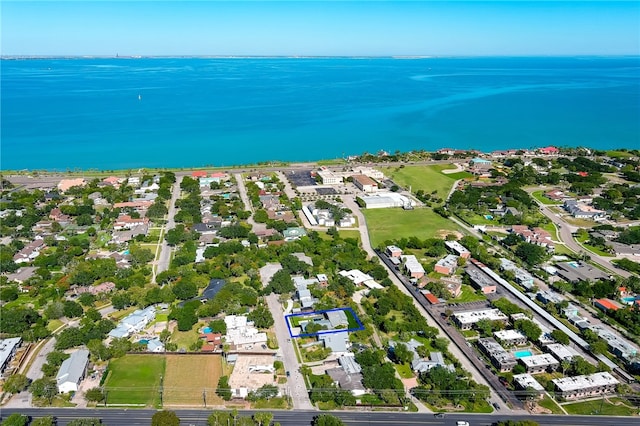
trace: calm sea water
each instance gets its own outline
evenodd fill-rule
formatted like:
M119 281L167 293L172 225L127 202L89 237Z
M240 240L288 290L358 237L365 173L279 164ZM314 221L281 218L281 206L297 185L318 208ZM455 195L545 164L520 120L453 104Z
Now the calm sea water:
M555 145L605 148L640 148L640 57L612 58L439 58L407 59L281 58L221 59L215 58L73 59L3 60L1 86L1 169L66 169L85 168L116 169L146 167L225 166L275 160L306 161L379 151L435 150L444 147L487 150Z

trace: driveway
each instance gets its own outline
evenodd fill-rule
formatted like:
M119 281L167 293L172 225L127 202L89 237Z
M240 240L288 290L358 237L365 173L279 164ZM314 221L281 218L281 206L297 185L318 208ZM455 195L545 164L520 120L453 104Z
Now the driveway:
M288 383L288 393L290 394L293 404L295 410L301 409L310 410L315 408L310 402L304 378L300 371L300 365L297 359L291 338L284 318L282 306L278 300L278 295L272 294L266 297L267 303L274 319L274 325L276 336L280 346L279 353L282 357L285 370L289 372Z
M172 189L172 196L168 210L166 225L164 227L165 234L168 230L175 228L175 223L174 219L176 211L176 202L179 197L181 192L180 185L183 177L178 175ZM166 271L169 267L172 248L167 243L163 237L161 244L161 249L160 254L152 281L155 282L156 274Z

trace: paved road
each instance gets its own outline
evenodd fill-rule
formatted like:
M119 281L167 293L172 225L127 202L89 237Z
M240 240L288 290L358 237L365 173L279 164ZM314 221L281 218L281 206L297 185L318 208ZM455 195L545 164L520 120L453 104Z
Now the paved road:
M358 229L361 235L362 248L367 252L369 258L375 257L376 255L371 245L367 226L366 219L360 208L355 201L355 196L351 195L345 195L341 197L344 203L352 212L356 216L358 220Z
M310 401L305 383L304 377L300 372L300 365L296 357L295 351L285 320L282 307L276 294L272 294L266 297L269 308L274 318L274 325L277 339L280 347L279 352L281 353L285 370L289 372L288 383L288 387L292 400L294 409L301 409L310 410L314 408Z
M455 426L457 420L464 420L469 422L471 426L490 425L497 421L516 420L532 420L531 416L525 415L521 416L507 413L495 415L479 414L446 414L443 419L437 418L432 414L388 412L360 412L327 412L342 419L344 423L350 426L361 425L377 425L392 426L415 425L436 425ZM59 426L66 426L69 421L76 418L95 417L102 419L103 423L108 426L136 426L141 425L148 426L151 422L151 418L156 411L148 409L133 410L117 409L103 409L43 408L41 409L3 409L1 414L3 419L15 412L27 415L35 418L51 415L57 417ZM638 417L618 417L585 415L581 416L541 415L533 419L542 426L599 426L603 425L634 426L638 425ZM306 426L311 425L312 419L320 413L309 410L300 410L296 411L271 411L274 416L273 421L285 426ZM175 410L176 414L180 417L182 425L207 426L206 420L213 410ZM252 416L256 410L243 410L237 413L241 416Z
M176 181L172 187L172 195L168 210L167 221L164 227L165 234L169 230L175 228L175 223L174 219L176 211L176 202L179 197L181 192L180 185L183 176L177 176ZM172 248L167 243L163 237L162 241L160 254L157 266L155 270L156 272L153 277L153 282L155 282L155 275L168 269L170 261Z
M258 225L253 218L254 209L252 204L248 196L245 184L242 175L238 173L234 175L237 183L238 192L246 210L251 212L251 216L247 220L248 224L250 224L254 233Z

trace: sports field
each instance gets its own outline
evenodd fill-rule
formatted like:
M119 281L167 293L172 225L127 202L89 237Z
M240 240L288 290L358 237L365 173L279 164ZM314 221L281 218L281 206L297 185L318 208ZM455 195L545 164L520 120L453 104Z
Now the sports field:
M141 404L147 406L157 406L160 402L160 395L159 390L161 377L165 371L165 356L136 354L128 355L112 361L109 365L109 372L105 384L108 404Z
M389 168L383 169L384 175L390 176L393 181L407 189L411 186L412 194L420 189L429 194L435 190L440 198L444 199L448 194L455 181L462 178L472 176L472 175L466 172L460 172L453 174L444 174L441 170L450 169L454 169L454 165L435 165L431 166L410 166Z
M163 401L165 406L194 406L203 407L205 397L207 406L216 405L221 405L225 402L215 394L219 379L222 374L222 356L204 354L184 355L166 355L166 362Z
M414 236L420 239L439 237L444 237L450 231L451 233L460 232L459 227L451 221L442 217L428 208L411 210L405 210L398 208L389 208L387 209L363 209L362 212L366 217L367 225L372 246L375 247L387 240L396 240L402 238L408 238Z

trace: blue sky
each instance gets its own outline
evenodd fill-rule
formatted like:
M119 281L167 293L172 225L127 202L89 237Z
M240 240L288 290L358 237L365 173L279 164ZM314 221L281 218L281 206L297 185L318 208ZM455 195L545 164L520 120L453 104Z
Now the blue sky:
M118 1L1 1L1 55L333 55L640 55L640 2L634 1L532 1L469 1L375 1L371 2L319 1L244 2L218 1L140 1L136 2Z

